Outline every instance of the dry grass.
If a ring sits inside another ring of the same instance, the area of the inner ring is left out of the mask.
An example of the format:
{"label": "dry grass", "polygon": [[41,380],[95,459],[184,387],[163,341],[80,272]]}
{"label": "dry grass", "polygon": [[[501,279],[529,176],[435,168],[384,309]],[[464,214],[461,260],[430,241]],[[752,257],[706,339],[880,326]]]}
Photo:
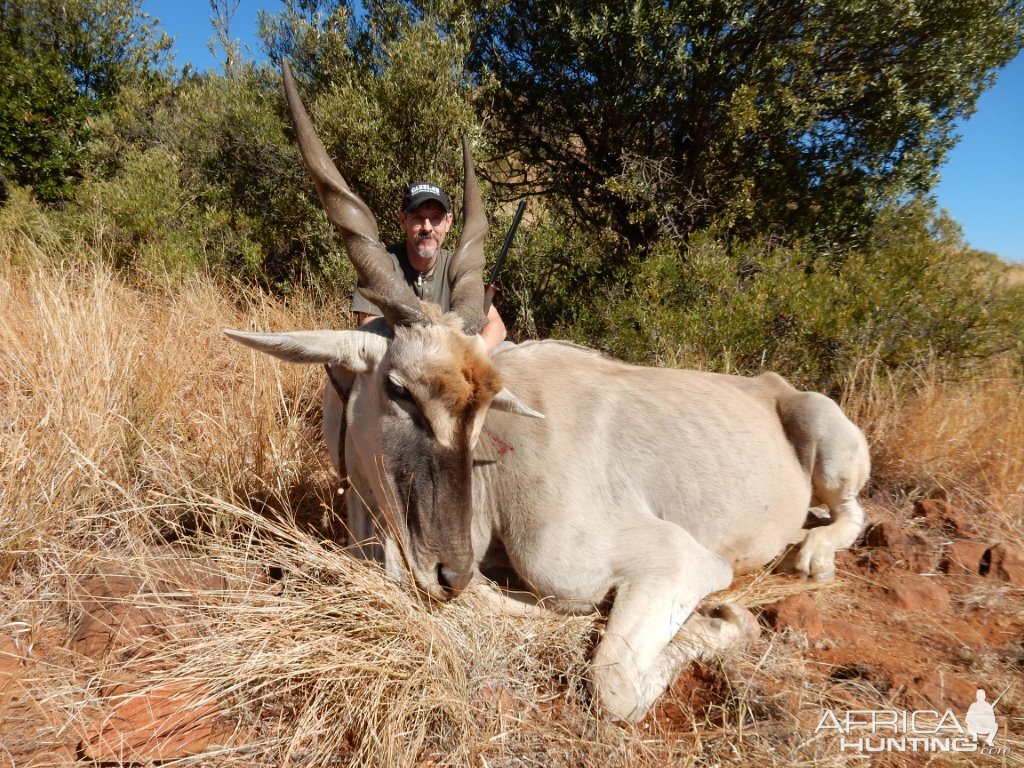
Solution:
{"label": "dry grass", "polygon": [[888,493],[901,493],[913,498],[939,497],[969,505],[975,512],[988,518],[985,524],[1018,541],[1024,528],[1024,381],[1008,368],[995,368],[986,376],[963,381],[946,381],[934,372],[881,373],[866,364],[861,374],[855,377],[843,404],[849,414],[866,429],[872,448],[874,485]]}
{"label": "dry grass", "polygon": [[1005,276],[1005,285],[1008,287],[1018,287],[1024,285],[1024,265],[1012,264],[1007,264]]}
{"label": "dry grass", "polygon": [[[837,765],[860,762],[840,754],[808,724],[808,713],[850,701],[837,684],[791,654],[794,635],[779,635],[713,665],[724,686],[714,705],[687,721],[656,720],[637,730],[608,723],[591,711],[582,681],[595,618],[528,620],[484,617],[470,598],[433,607],[295,522],[334,515],[336,498],[319,430],[320,370],[278,364],[225,341],[220,328],[325,328],[335,320],[298,299],[287,305],[199,277],[167,285],[131,286],[101,267],[69,260],[63,267],[47,266],[41,254],[70,254],[74,246],[0,220],[0,559],[0,636],[48,651],[31,680],[37,701],[60,713],[52,738],[82,733],[109,696],[108,686],[140,659],[139,650],[90,660],[75,656],[70,643],[81,614],[83,585],[97,573],[133,575],[153,583],[168,552],[224,580],[216,585],[148,589],[145,599],[169,617],[157,648],[147,650],[143,685],[196,680],[213,699],[231,730],[221,747],[176,765],[356,766]],[[876,377],[851,394],[850,404],[870,427],[882,478],[901,487],[966,489],[978,503],[991,502],[1019,532],[1024,433],[1019,382],[1006,377],[957,386],[922,379],[912,397]],[[788,579],[760,574],[735,586],[732,597],[753,606],[809,587]]]}

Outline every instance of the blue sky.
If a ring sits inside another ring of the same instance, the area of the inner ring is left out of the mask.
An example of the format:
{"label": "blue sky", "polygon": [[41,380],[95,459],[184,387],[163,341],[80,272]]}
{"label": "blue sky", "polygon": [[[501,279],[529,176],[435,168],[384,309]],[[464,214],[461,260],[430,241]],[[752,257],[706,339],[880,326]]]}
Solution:
{"label": "blue sky", "polygon": [[998,73],[997,83],[980,97],[975,114],[961,126],[961,139],[940,171],[942,178],[935,192],[939,202],[963,227],[966,238],[972,247],[995,253],[1009,260],[1024,262],[1024,106],[1024,54],[1019,56]]}
{"label": "blue sky", "polygon": [[[1020,132],[1024,122],[1024,58],[1023,54],[1001,71],[995,86],[984,93],[978,103],[976,113],[960,126],[962,139],[949,155],[947,163],[940,170],[942,179],[935,191],[938,201],[962,226],[967,240],[972,247],[995,253],[1006,259],[1024,263],[1024,138]],[[146,12],[160,19],[162,28],[175,39],[175,59],[179,67],[190,61],[199,70],[220,66],[208,50],[208,43],[212,35],[208,0],[144,0],[143,7]],[[232,37],[240,39],[251,57],[260,58],[261,52],[256,35],[258,10],[263,9],[274,13],[282,7],[280,0],[241,0],[230,30]]]}

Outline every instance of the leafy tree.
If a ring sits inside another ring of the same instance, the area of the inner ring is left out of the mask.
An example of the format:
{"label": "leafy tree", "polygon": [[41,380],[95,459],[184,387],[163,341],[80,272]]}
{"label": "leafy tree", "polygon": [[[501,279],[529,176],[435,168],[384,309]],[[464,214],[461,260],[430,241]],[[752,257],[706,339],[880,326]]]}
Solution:
{"label": "leafy tree", "polygon": [[275,17],[261,17],[261,35],[276,67],[281,57],[288,57],[303,85],[304,100],[314,115],[319,134],[349,181],[377,215],[385,238],[396,237],[399,232],[392,213],[397,210],[403,186],[411,179],[424,178],[439,181],[457,200],[462,178],[460,135],[468,134],[473,138],[479,158],[481,131],[467,93],[469,78],[463,64],[467,49],[459,38],[442,34],[437,24],[402,2],[386,0],[371,3],[357,16],[346,3],[333,0],[286,0],[285,9]]}
{"label": "leafy tree", "polygon": [[109,108],[113,97],[126,85],[158,77],[171,41],[157,33],[150,19],[141,12],[141,0],[0,0],[0,174],[19,184],[32,187],[41,198],[51,201],[66,199],[81,173],[90,131],[87,120]]}
{"label": "leafy tree", "polygon": [[446,14],[449,31],[470,45],[469,66],[482,88],[479,99],[497,167],[494,176],[508,195],[557,194],[576,219],[589,227],[610,227],[633,246],[650,244],[659,232],[678,238],[713,224],[722,234],[815,233],[842,243],[863,232],[883,203],[928,191],[946,152],[955,142],[955,121],[972,113],[978,95],[994,81],[995,71],[1021,50],[1024,4],[1019,0],[760,0],[628,0],[622,3],[594,3],[589,0],[429,0],[421,5]]}
{"label": "leafy tree", "polygon": [[184,127],[177,142],[188,162],[186,183],[209,209],[221,211],[230,217],[231,227],[241,238],[258,246],[259,259],[247,247],[225,259],[225,266],[284,289],[291,282],[320,278],[337,265],[336,240],[307,177],[288,126],[278,73],[250,68],[235,78],[210,78],[191,87],[177,106]]}
{"label": "leafy tree", "polygon": [[259,36],[270,59],[277,65],[282,58],[288,58],[296,75],[303,79],[305,86],[318,91],[329,85],[345,82],[351,74],[354,58],[353,52],[357,23],[346,2],[337,0],[283,0],[284,8],[275,15],[262,10],[259,15]]}

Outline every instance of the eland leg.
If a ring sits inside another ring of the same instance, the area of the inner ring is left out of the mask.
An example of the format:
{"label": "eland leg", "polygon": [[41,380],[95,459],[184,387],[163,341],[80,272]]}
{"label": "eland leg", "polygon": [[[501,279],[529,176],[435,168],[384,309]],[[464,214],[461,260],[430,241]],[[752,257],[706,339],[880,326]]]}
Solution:
{"label": "eland leg", "polygon": [[526,617],[535,618],[549,616],[565,616],[566,612],[554,610],[544,605],[540,599],[528,593],[510,594],[478,573],[475,576],[470,589],[466,590],[466,596],[476,600],[482,612],[495,617]]}
{"label": "eland leg", "polygon": [[347,516],[347,550],[358,558],[383,563],[385,559],[385,549],[382,543],[382,538],[378,533],[377,522],[365,503],[353,489],[349,493],[346,512]]}
{"label": "eland leg", "polygon": [[348,399],[356,375],[335,366],[328,370],[328,381],[322,390],[322,428],[329,455],[343,489],[348,485],[345,501],[346,513],[346,549],[361,559],[383,562],[386,554],[377,533],[377,523],[365,500],[351,483],[345,463],[345,451],[347,434],[345,413]]}
{"label": "eland leg", "polygon": [[851,546],[856,540],[864,524],[865,514],[854,493],[850,495],[820,499],[829,507],[831,520],[829,524],[808,530],[798,549],[795,564],[796,570],[811,578],[821,580],[833,577],[835,573],[835,553]]}
{"label": "eland leg", "polygon": [[735,644],[756,634],[756,622],[740,609],[729,608],[719,616],[709,617],[693,614],[696,605],[706,594],[726,588],[732,580],[732,569],[728,563],[703,547],[683,528],[659,520],[652,520],[643,531],[630,530],[630,549],[624,553],[623,577],[618,585],[603,637],[595,650],[591,672],[591,690],[598,704],[615,717],[630,722],[639,721],[687,663],[714,648]]}
{"label": "eland leg", "polygon": [[870,470],[869,448],[862,432],[848,419],[834,402],[820,394],[807,392],[796,395],[789,400],[786,425],[803,464],[809,472],[813,495],[829,507],[831,522],[827,525],[810,529],[799,546],[795,560],[795,568],[811,578],[822,579],[833,577],[835,570],[835,552],[849,547],[855,542],[863,526],[866,517],[856,498],[867,481]]}
{"label": "eland leg", "polygon": [[868,479],[870,462],[867,444],[857,428],[848,422],[847,434],[819,442],[811,477],[814,496],[829,507],[831,523],[808,530],[798,550],[795,565],[797,570],[812,578],[825,580],[835,574],[835,552],[849,547],[857,540],[865,521],[865,514],[856,497]]}

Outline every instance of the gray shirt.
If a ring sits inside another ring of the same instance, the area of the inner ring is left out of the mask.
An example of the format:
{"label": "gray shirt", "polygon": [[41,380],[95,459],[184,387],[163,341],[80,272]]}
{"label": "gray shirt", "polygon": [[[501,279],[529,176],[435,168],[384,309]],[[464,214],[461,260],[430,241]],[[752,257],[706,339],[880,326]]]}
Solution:
{"label": "gray shirt", "polygon": [[[410,265],[407,255],[405,241],[390,245],[386,249],[392,260],[396,273],[401,274],[421,300],[439,305],[443,312],[449,312],[451,292],[448,276],[448,271],[451,260],[452,252],[446,249],[441,249],[433,271],[429,276],[423,276]],[[353,292],[351,308],[354,313],[362,313],[379,316],[383,314],[378,307],[364,298],[360,292],[360,283]]]}

